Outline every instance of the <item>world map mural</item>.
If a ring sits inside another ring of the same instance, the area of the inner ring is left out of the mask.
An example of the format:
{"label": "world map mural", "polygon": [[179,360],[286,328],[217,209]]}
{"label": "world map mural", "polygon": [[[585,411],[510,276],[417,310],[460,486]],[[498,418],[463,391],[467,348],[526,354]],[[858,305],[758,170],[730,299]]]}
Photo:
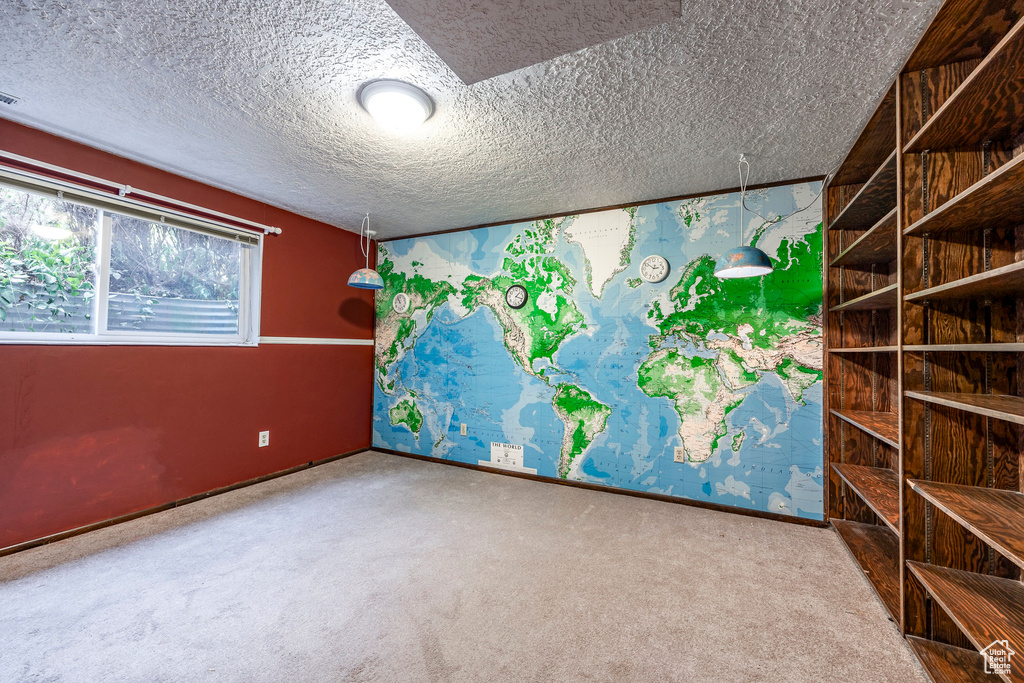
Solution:
{"label": "world map mural", "polygon": [[[741,243],[739,194],[729,193],[380,243],[377,269],[386,283],[377,298],[373,446],[460,462],[813,519],[823,519],[822,382],[822,224],[817,182],[747,191],[745,219],[742,239],[770,254],[775,271],[763,277],[723,280],[713,275],[716,258]],[[663,256],[670,268],[667,277],[657,282],[639,267],[648,256]],[[508,293],[516,284],[526,289],[525,303]],[[783,220],[777,219],[811,203],[808,209]]]}

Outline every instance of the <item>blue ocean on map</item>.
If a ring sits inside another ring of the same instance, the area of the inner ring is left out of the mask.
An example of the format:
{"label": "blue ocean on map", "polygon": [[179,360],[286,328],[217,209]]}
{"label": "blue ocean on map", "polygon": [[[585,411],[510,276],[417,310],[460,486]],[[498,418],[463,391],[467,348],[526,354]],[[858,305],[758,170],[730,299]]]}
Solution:
{"label": "blue ocean on map", "polygon": [[[594,401],[610,408],[604,426],[574,459],[568,476],[579,481],[706,502],[822,520],[822,382],[818,379],[795,391],[781,370],[756,370],[756,381],[734,390],[740,401],[724,416],[724,429],[707,460],[677,462],[681,420],[672,399],[646,394],[637,383],[640,368],[656,348],[677,350],[688,358],[716,359],[720,352],[707,343],[725,337],[659,336],[648,315],[655,301],[666,302],[687,266],[705,255],[717,256],[740,242],[737,194],[725,194],[700,199],[689,220],[682,201],[644,205],[635,209],[635,235],[627,253],[629,264],[612,275],[597,297],[586,277],[594,256],[579,243],[558,234],[543,255],[562,262],[576,281],[571,297],[586,326],[562,341],[552,358],[537,361],[528,373],[506,345],[502,318],[489,305],[465,306],[460,287],[467,277],[492,278],[506,270],[509,242],[535,228],[523,223],[384,243],[381,253],[397,270],[451,283],[456,294],[418,316],[415,330],[398,345],[397,357],[381,367],[374,398],[373,444],[378,447],[487,466],[493,442],[523,445],[522,469],[556,479],[568,428],[554,408],[556,390],[563,383],[584,389]],[[793,241],[821,229],[820,204],[775,225],[748,214],[743,239],[758,235],[759,245],[772,255],[784,238]],[[747,195],[747,205],[767,217],[786,215],[812,201],[819,189],[817,182],[755,191]],[[663,282],[638,284],[639,262],[650,253],[665,256],[672,270]],[[414,406],[422,421],[394,417],[401,402]],[[468,426],[466,437],[459,434],[462,423]]]}

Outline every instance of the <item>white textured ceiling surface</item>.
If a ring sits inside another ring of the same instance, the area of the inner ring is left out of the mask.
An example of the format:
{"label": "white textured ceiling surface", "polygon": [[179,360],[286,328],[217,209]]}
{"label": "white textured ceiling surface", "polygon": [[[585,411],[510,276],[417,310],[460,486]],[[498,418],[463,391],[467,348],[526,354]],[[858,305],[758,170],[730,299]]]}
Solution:
{"label": "white textured ceiling surface", "polygon": [[[467,87],[383,0],[4,0],[0,5],[0,89],[24,98],[20,104],[0,107],[3,116],[355,231],[367,210],[384,238],[718,189],[736,186],[736,157],[743,151],[752,162],[751,184],[822,174],[839,162],[941,0],[694,0],[685,4],[682,18]],[[355,101],[360,84],[376,78],[398,78],[421,86],[436,100],[437,113],[411,135],[382,132]]]}
{"label": "white textured ceiling surface", "polygon": [[461,2],[446,0],[386,0],[389,4],[464,82],[471,84],[638,31],[680,17],[681,0],[519,0],[512,2],[501,0],[468,0]]}

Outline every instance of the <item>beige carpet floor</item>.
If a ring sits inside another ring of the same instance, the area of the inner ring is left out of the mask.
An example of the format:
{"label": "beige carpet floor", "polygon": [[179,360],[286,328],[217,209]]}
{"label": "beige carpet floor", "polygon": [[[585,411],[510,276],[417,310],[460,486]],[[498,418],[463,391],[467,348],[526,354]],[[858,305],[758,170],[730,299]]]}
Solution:
{"label": "beige carpet floor", "polygon": [[366,453],[283,478],[0,559],[0,681],[265,682],[338,681],[779,681],[925,681],[922,672],[833,530],[804,527],[678,505],[546,484],[376,453]]}

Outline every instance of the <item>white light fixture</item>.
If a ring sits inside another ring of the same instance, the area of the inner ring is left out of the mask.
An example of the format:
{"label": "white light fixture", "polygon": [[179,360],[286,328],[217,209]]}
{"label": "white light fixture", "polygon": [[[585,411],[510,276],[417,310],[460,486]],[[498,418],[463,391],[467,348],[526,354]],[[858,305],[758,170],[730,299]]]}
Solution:
{"label": "white light fixture", "polygon": [[368,82],[359,91],[358,98],[361,105],[381,126],[394,131],[408,131],[416,128],[432,115],[434,108],[433,102],[427,94],[417,87],[401,81],[387,79]]}
{"label": "white light fixture", "polygon": [[72,230],[54,225],[48,225],[36,224],[31,228],[32,232],[44,239],[53,241],[67,239],[73,235]]}

